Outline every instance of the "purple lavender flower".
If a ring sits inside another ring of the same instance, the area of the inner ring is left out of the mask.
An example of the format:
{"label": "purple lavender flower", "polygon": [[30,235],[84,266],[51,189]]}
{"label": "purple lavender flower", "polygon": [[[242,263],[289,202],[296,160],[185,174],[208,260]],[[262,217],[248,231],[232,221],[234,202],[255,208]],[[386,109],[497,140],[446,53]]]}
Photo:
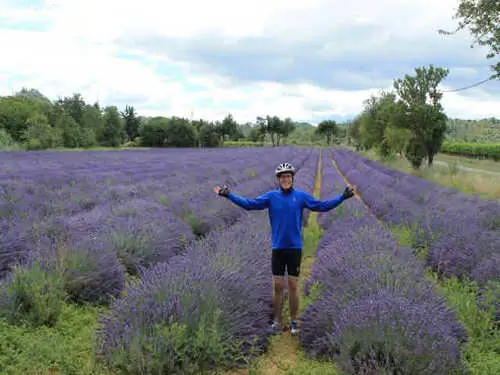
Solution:
{"label": "purple lavender flower", "polygon": [[[143,365],[142,371],[151,372],[159,371],[174,372],[189,362],[198,369],[210,364],[210,355],[220,364],[226,355],[241,351],[249,355],[251,351],[261,352],[265,348],[268,334],[266,330],[270,311],[271,287],[268,272],[270,259],[268,251],[270,240],[266,230],[266,217],[263,213],[249,214],[230,231],[214,231],[187,248],[184,254],[175,256],[167,263],[160,263],[142,271],[137,283],[128,287],[123,295],[112,304],[110,312],[101,316],[98,332],[98,348],[111,365],[116,365],[121,349],[125,353],[134,353],[140,357],[163,358],[140,364],[130,358],[126,365],[136,369]],[[211,340],[202,347],[197,347],[193,339],[200,334]],[[156,346],[143,346],[138,353],[135,345],[139,343],[158,342]],[[178,327],[183,331],[177,337],[171,336],[171,327]],[[183,357],[178,357],[181,349],[176,342],[184,346]],[[219,342],[227,346],[224,350],[218,348]]]}
{"label": "purple lavender flower", "polygon": [[[357,185],[363,199],[378,218],[389,223],[406,225],[414,230],[412,247],[418,250],[428,249],[428,266],[446,276],[471,277],[478,277],[480,272],[474,271],[480,264],[486,264],[488,259],[497,255],[500,248],[500,236],[498,236],[500,203],[495,201],[489,201],[459,193],[428,181],[391,169],[351,151],[343,149],[334,149],[332,152],[340,168],[352,182]],[[487,280],[482,277],[475,280],[483,283]]]}

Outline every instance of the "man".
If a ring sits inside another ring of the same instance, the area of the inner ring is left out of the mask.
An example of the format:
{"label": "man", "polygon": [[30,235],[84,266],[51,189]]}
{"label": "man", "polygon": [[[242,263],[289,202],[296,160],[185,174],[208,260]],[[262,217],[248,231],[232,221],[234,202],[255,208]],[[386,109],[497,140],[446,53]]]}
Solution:
{"label": "man", "polygon": [[273,310],[274,320],[271,327],[277,333],[282,332],[282,315],[285,268],[288,275],[289,301],[291,319],[290,328],[293,335],[298,332],[297,315],[299,304],[298,281],[302,256],[302,217],[304,208],[314,211],[326,212],[338,206],[344,201],[352,197],[356,191],[356,187],[346,187],[343,193],[331,200],[321,201],[306,192],[293,187],[296,169],[289,163],[280,163],[275,172],[279,185],[279,189],[270,190],[254,199],[250,199],[233,194],[227,186],[214,186],[214,193],[227,198],[237,205],[247,210],[257,210],[268,209],[271,228],[272,248],[272,255],[271,259],[274,289],[273,302]]}

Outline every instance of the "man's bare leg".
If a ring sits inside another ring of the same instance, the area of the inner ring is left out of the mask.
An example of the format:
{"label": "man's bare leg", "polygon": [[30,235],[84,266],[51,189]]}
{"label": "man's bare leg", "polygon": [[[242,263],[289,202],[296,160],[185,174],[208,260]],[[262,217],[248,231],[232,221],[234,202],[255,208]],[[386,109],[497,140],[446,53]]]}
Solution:
{"label": "man's bare leg", "polygon": [[273,302],[274,320],[282,326],[282,312],[283,306],[284,284],[284,276],[273,276],[274,288],[273,298]]}
{"label": "man's bare leg", "polygon": [[299,298],[298,281],[298,277],[292,276],[288,276],[289,299],[290,312],[290,316],[292,321],[296,321],[297,319],[298,310],[299,306]]}

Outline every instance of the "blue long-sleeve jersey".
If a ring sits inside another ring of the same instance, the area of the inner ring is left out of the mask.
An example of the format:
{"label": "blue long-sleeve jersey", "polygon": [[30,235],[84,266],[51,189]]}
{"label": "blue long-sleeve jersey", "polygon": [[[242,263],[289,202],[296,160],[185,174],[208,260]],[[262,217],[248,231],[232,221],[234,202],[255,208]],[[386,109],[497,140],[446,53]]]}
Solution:
{"label": "blue long-sleeve jersey", "polygon": [[247,210],[259,210],[268,209],[268,212],[271,228],[272,250],[285,249],[302,249],[302,225],[303,209],[306,208],[312,211],[324,212],[332,209],[340,205],[344,200],[343,193],[330,200],[321,201],[308,193],[298,189],[292,188],[290,191],[285,193],[282,189],[277,189],[268,191],[254,199],[250,199],[230,193],[227,198],[237,205]]}

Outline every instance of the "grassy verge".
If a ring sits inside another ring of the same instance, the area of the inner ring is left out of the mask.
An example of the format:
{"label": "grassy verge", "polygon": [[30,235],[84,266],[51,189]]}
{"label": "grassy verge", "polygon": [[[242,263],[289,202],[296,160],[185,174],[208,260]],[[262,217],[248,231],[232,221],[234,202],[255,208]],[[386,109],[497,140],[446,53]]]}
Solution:
{"label": "grassy verge", "polygon": [[54,327],[41,327],[35,328],[27,325],[21,326],[8,324],[5,319],[0,319],[0,373],[5,374],[90,374],[103,375],[110,374],[103,369],[94,365],[94,335],[97,319],[98,308],[79,306],[72,304],[64,304],[62,310],[60,318]]}
{"label": "grassy verge", "polygon": [[[361,152],[363,156],[376,161],[389,167],[403,172],[444,186],[466,194],[477,195],[484,199],[500,199],[500,175],[495,175],[479,172],[459,170],[455,165],[461,165],[458,158],[452,159],[454,156],[445,156],[448,160],[442,159],[442,155],[438,155],[437,159],[452,163],[447,167],[436,165],[430,167],[426,166],[422,166],[420,170],[414,170],[406,160],[402,159],[398,159],[385,160],[380,158],[373,151]],[[482,160],[477,160],[476,164],[463,165],[469,168],[483,169],[484,164],[490,169],[495,166],[495,162]]]}
{"label": "grassy verge", "polygon": [[445,154],[438,154],[435,158],[435,160],[445,162],[451,164],[455,163],[466,167],[471,168],[479,169],[492,172],[496,172],[500,173],[500,163],[492,160],[486,159],[480,159],[462,156],[458,156]]}
{"label": "grassy verge", "polygon": [[[493,305],[493,297],[487,298],[484,309],[478,308],[477,299],[479,289],[476,283],[470,280],[458,280],[457,278],[439,279],[435,273],[427,270],[426,278],[434,281],[440,294],[445,297],[447,305],[455,310],[456,319],[463,324],[469,335],[469,341],[462,347],[463,362],[470,375],[491,375],[500,373],[500,328],[495,321]],[[390,226],[390,230],[395,236],[401,246],[411,246],[413,233],[411,228]],[[425,249],[417,255],[421,258],[425,257]]]}

